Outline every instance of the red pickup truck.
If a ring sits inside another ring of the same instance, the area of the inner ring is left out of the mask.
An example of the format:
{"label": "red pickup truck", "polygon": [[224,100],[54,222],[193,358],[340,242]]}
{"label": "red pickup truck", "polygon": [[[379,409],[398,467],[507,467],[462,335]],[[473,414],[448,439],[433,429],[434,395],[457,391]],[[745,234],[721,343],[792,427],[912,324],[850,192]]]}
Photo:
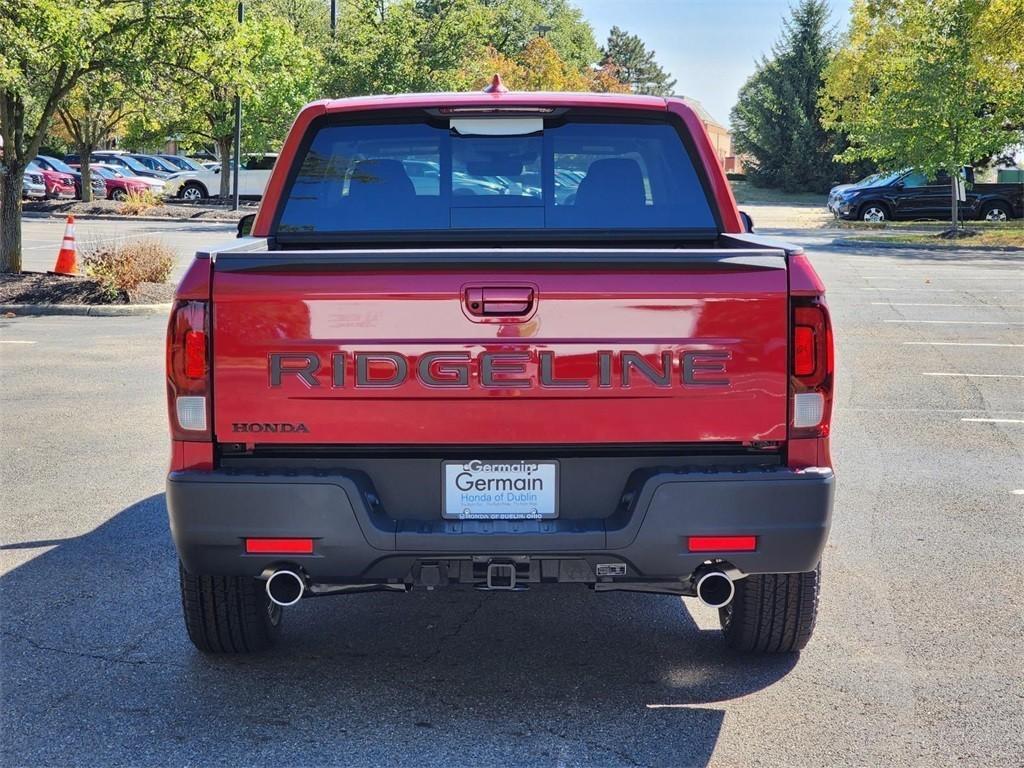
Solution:
{"label": "red pickup truck", "polygon": [[458,587],[503,591],[562,585],[696,597],[720,611],[724,638],[735,649],[790,653],[806,645],[815,624],[822,552],[830,524],[833,490],[829,440],[833,379],[832,333],[822,285],[801,249],[755,236],[735,202],[700,120],[682,100],[612,94],[510,93],[500,87],[481,93],[354,98],[308,104],[294,122],[247,237],[197,254],[177,292],[167,335],[167,389],[172,445],[167,501],[189,637],[202,651],[238,653],[265,649],[279,633],[283,609],[309,596]]}

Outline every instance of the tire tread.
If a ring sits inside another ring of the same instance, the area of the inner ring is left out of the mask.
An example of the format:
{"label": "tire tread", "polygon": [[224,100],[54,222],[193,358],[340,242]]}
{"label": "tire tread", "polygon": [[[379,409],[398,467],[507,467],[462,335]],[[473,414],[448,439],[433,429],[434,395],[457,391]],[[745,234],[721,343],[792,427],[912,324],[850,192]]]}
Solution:
{"label": "tire tread", "polygon": [[273,644],[279,629],[279,623],[272,622],[268,610],[268,600],[257,580],[248,578],[200,575],[189,574],[180,563],[179,572],[182,606],[186,630],[191,641],[202,652],[214,654],[232,654],[251,653],[265,650]]}
{"label": "tire tread", "polygon": [[792,653],[803,649],[811,638],[816,621],[820,580],[820,564],[813,572],[788,574],[762,574],[749,576],[736,582],[736,592],[732,602],[719,611],[722,627],[727,643],[737,650],[758,653]]}

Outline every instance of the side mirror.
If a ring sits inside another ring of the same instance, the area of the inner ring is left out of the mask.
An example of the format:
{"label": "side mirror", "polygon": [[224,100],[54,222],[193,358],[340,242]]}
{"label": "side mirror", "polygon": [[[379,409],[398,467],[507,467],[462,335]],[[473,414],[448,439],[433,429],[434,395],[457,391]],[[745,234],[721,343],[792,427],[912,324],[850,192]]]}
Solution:
{"label": "side mirror", "polygon": [[752,218],[749,214],[744,211],[740,211],[740,216],[743,223],[744,231],[748,233],[754,233],[754,223]]}
{"label": "side mirror", "polygon": [[902,181],[897,181],[892,185],[894,189],[900,190],[904,189],[905,185],[906,184]]}
{"label": "side mirror", "polygon": [[239,219],[237,226],[237,238],[249,237],[254,223],[255,217],[255,213],[251,213],[245,215]]}

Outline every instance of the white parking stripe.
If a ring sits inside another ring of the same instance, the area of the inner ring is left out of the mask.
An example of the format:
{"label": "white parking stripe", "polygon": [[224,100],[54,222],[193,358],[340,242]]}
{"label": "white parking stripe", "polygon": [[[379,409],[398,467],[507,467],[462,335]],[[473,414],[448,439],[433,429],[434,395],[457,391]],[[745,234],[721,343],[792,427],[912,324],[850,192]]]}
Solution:
{"label": "white parking stripe", "polygon": [[1009,419],[987,418],[960,418],[961,422],[982,423],[1005,423],[1024,424],[1024,419]]}
{"label": "white parking stripe", "polygon": [[1024,347],[1024,344],[1002,343],[980,342],[960,342],[932,341],[906,341],[901,344],[906,345],[950,346],[977,347],[991,347],[1014,348]]}
{"label": "white parking stripe", "polygon": [[1024,305],[1016,304],[965,304],[943,303],[924,303],[902,302],[871,302],[871,305],[878,306],[907,307],[948,307],[971,308],[1015,308],[1024,307]]}
{"label": "white parking stripe", "polygon": [[938,324],[961,325],[991,325],[995,326],[1016,325],[1024,325],[1024,322],[986,321],[937,320],[916,320],[903,319],[899,320],[886,320],[882,322],[893,324]]}
{"label": "white parking stripe", "polygon": [[[79,247],[84,246],[88,247],[94,244],[120,240],[124,240],[128,238],[145,237],[173,232],[177,230],[163,229],[137,232],[129,230],[120,235],[99,238],[95,238],[87,234],[76,235],[76,243]],[[44,245],[33,246],[22,248],[26,251],[54,248],[53,243]],[[56,247],[59,249],[59,243]]]}
{"label": "white parking stripe", "polygon": [[[887,292],[924,291],[938,293],[963,293],[968,292],[968,289],[934,288],[909,287],[905,288],[882,287],[873,287],[869,288],[861,288],[860,291],[883,291]],[[994,293],[1010,293],[1019,294],[1021,289],[983,289],[982,293],[986,295]]]}
{"label": "white parking stripe", "polygon": [[948,372],[923,372],[920,374],[924,376],[941,377],[953,377],[976,378],[1001,378],[1024,379],[1024,375],[1010,374],[988,374],[970,373]]}
{"label": "white parking stripe", "polygon": [[37,343],[36,341],[24,340],[8,340],[0,339],[0,344],[33,344]]}
{"label": "white parking stripe", "polygon": [[906,276],[882,275],[859,275],[863,279],[902,280],[914,280],[919,281],[923,279],[935,279],[944,280],[948,279],[957,280],[1003,280],[1011,276],[1019,280],[1023,279],[1020,273],[1014,272],[1007,272],[998,274],[986,275],[936,275]]}

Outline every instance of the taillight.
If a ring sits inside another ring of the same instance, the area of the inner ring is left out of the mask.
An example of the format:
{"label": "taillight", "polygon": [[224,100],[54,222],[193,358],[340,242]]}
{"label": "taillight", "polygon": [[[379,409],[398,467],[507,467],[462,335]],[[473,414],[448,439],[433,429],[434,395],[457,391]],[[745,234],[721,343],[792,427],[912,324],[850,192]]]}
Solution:
{"label": "taillight", "polygon": [[210,417],[209,348],[209,320],[208,303],[203,301],[177,301],[173,306],[168,326],[167,347],[167,381],[168,405],[172,436],[175,440],[206,441],[211,439]]}
{"label": "taillight", "polygon": [[792,347],[790,438],[825,437],[829,434],[833,387],[833,345],[831,325],[827,307],[821,297],[793,297],[791,349]]}

